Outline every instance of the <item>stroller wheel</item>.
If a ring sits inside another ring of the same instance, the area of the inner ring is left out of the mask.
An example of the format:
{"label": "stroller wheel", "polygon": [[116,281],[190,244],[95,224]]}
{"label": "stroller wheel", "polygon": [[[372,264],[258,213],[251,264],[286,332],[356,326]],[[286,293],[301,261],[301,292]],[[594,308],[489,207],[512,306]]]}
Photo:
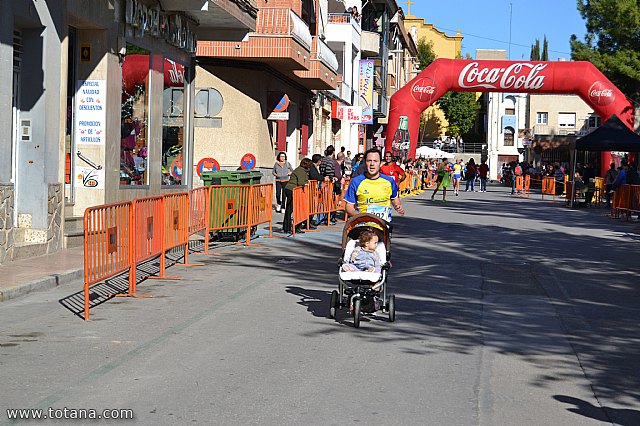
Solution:
{"label": "stroller wheel", "polygon": [[334,319],[335,319],[336,315],[337,308],[339,307],[339,300],[338,293],[335,289],[331,294],[330,305],[329,318]]}
{"label": "stroller wheel", "polygon": [[388,299],[387,304],[387,309],[390,323],[395,321],[395,313],[396,315],[395,306],[395,295],[391,295]]}
{"label": "stroller wheel", "polygon": [[354,302],[353,319],[354,317],[354,326],[355,328],[359,328],[360,324],[361,312],[361,301],[357,298]]}

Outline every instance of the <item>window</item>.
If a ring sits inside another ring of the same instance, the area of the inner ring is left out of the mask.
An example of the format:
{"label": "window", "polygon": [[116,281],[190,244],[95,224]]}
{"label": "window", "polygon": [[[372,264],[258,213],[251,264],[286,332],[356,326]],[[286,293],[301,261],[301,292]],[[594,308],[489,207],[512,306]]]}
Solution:
{"label": "window", "polygon": [[514,129],[510,127],[506,127],[504,130],[504,146],[514,146]]}
{"label": "window", "polygon": [[506,108],[505,111],[505,115],[515,115],[515,108]]}
{"label": "window", "polygon": [[548,113],[546,112],[538,112],[537,115],[537,119],[536,124],[545,125],[549,124],[548,123]]}
{"label": "window", "polygon": [[148,185],[147,164],[148,147],[147,142],[148,110],[150,60],[149,51],[127,43],[125,56],[122,66],[121,128],[120,163],[120,185]]}
{"label": "window", "polygon": [[558,116],[558,126],[561,128],[575,128],[576,118],[576,114],[574,113],[559,113]]}
{"label": "window", "polygon": [[163,58],[163,65],[164,80],[163,103],[162,136],[162,165],[161,169],[163,185],[182,185],[183,179],[184,137],[185,119],[184,112],[186,108],[186,91],[185,66],[171,59]]}
{"label": "window", "polygon": [[588,119],[588,127],[591,128],[595,128],[600,126],[601,121],[599,116],[595,115],[591,115]]}

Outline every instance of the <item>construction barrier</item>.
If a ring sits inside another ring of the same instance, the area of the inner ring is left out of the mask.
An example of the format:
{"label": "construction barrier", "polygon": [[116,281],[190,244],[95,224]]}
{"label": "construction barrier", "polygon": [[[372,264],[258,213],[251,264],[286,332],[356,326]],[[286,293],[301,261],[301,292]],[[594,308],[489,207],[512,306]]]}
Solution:
{"label": "construction barrier", "polygon": [[[207,219],[209,216],[209,210],[210,204],[208,203],[209,195],[209,187],[202,187],[190,191],[189,194],[190,198],[189,205],[190,209],[189,222],[189,236],[193,235],[199,232],[206,232],[207,226]],[[204,252],[206,255],[208,248],[208,244],[204,243]],[[209,237],[205,234],[205,242]]]}
{"label": "construction barrier", "polygon": [[524,179],[523,192],[522,196],[528,197],[530,196],[531,180],[531,176],[529,175],[525,175]]}
{"label": "construction barrier", "polygon": [[214,185],[209,188],[209,220],[207,226],[207,235],[216,232],[223,235],[232,235],[236,236],[249,226],[248,206],[250,186],[246,185]]}
{"label": "construction barrier", "polygon": [[596,177],[595,180],[595,194],[597,198],[596,202],[597,200],[598,205],[601,204],[605,196],[605,182],[604,178],[600,177]]}
{"label": "construction barrier", "polygon": [[520,176],[516,176],[515,188],[517,196],[518,195],[522,195],[523,189],[523,176],[519,175]]}
{"label": "construction barrier", "polygon": [[84,216],[84,317],[87,321],[90,316],[90,286],[125,272],[129,272],[127,296],[136,297],[136,269],[139,264],[155,257],[160,257],[160,273],[156,278],[179,278],[166,276],[166,255],[170,250],[182,248],[184,255],[184,266],[196,266],[188,262],[190,236],[205,230],[205,253],[210,232],[239,230],[247,233],[247,244],[250,244],[251,229],[260,224],[269,223],[270,237],[272,233],[272,217],[271,200],[273,196],[273,184],[248,186],[244,185],[223,185],[191,190],[193,191],[138,198],[130,202],[115,203],[88,208]]}
{"label": "construction barrier", "polygon": [[556,183],[555,178],[551,177],[546,177],[542,178],[542,200],[544,200],[544,196],[546,195],[550,195],[552,196],[552,200],[555,201],[556,191]]}
{"label": "construction barrier", "polygon": [[132,265],[131,240],[131,202],[109,204],[88,208],[84,215],[84,319],[89,320],[90,297],[89,286],[131,269]]}
{"label": "construction barrier", "polygon": [[309,229],[309,222],[310,210],[312,202],[310,195],[312,188],[305,186],[301,186],[293,188],[293,235],[295,236],[295,231],[297,226],[307,221],[307,229]]}
{"label": "construction barrier", "polygon": [[155,196],[136,199],[132,202],[132,210],[131,221],[133,225],[133,231],[131,236],[132,254],[132,264],[129,276],[129,281],[128,296],[136,296],[137,273],[136,269],[136,265],[157,256],[161,255],[163,251],[163,197],[161,196]]}
{"label": "construction barrier", "polygon": [[250,241],[252,228],[260,224],[265,223],[269,223],[269,236],[272,237],[272,219],[273,211],[271,207],[271,202],[273,198],[273,194],[274,188],[273,184],[259,184],[249,186],[248,211],[248,217],[246,229],[246,240],[245,244],[250,245]]}

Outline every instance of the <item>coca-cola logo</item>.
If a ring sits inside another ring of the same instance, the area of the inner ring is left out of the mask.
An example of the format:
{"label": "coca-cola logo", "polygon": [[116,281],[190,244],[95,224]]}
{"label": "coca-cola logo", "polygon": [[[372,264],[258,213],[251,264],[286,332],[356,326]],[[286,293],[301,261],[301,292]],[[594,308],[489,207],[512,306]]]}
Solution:
{"label": "coca-cola logo", "polygon": [[593,104],[600,106],[605,106],[610,104],[615,101],[615,94],[611,86],[605,82],[599,81],[595,81],[590,88],[588,94],[589,98]]}
{"label": "coca-cola logo", "polygon": [[413,98],[417,101],[422,102],[429,102],[432,98],[435,93],[436,89],[436,84],[431,78],[425,77],[417,80],[414,84],[411,90],[411,94]]}
{"label": "coca-cola logo", "polygon": [[480,67],[479,62],[470,62],[462,71],[459,76],[458,82],[459,88],[483,88],[499,90],[538,90],[543,87],[546,76],[540,74],[547,66],[547,64],[539,63],[514,63],[505,68],[495,67],[491,68],[487,67]]}

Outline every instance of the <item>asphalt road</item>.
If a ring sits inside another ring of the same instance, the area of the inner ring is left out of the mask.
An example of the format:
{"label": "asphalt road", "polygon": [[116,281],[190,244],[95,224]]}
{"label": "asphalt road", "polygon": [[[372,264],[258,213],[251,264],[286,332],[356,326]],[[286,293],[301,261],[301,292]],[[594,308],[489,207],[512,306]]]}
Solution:
{"label": "asphalt road", "polygon": [[[147,299],[113,298],[92,308],[92,321],[84,322],[76,314],[81,306],[80,282],[0,304],[0,424],[5,421],[8,408],[48,409],[133,409],[136,424],[256,424],[530,425],[640,424],[640,353],[637,261],[639,252],[637,224],[610,220],[605,209],[569,210],[562,203],[509,197],[509,189],[495,186],[487,193],[464,193],[446,203],[429,201],[429,194],[404,199],[407,216],[395,218],[389,288],[397,297],[397,321],[390,324],[382,314],[366,319],[357,330],[343,311],[336,321],[327,318],[330,291],[337,287],[337,259],[340,253],[340,227],[295,238],[261,239],[262,247],[220,245],[214,255],[189,257],[205,266],[188,268],[175,265],[168,272],[183,275],[181,280],[144,280],[138,292],[155,296]],[[94,289],[103,295],[123,286],[115,279]]]}

